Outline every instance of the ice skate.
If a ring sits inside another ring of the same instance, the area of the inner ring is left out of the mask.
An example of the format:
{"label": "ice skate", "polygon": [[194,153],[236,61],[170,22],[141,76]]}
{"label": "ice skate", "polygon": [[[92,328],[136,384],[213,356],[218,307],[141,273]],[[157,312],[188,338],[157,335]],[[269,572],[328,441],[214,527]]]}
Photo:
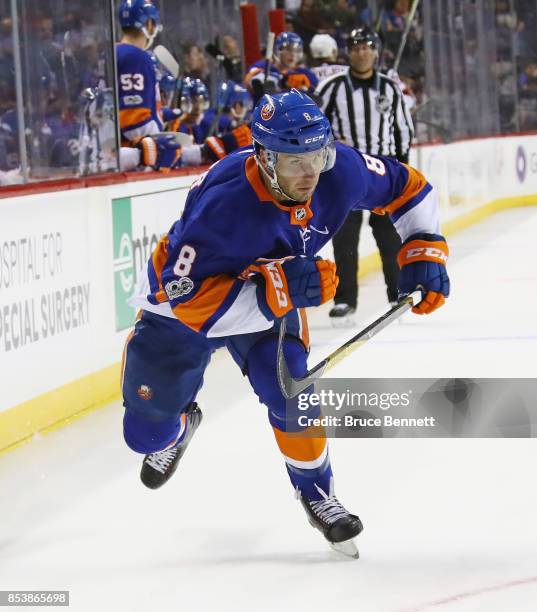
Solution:
{"label": "ice skate", "polygon": [[154,489],[158,488],[168,481],[175,471],[194,433],[202,420],[202,413],[197,404],[193,402],[188,407],[184,413],[184,432],[180,434],[178,442],[172,446],[160,451],[147,455],[143,462],[140,476],[143,484],[149,488]]}
{"label": "ice skate", "polygon": [[355,324],[355,317],[354,317],[356,310],[347,304],[341,303],[343,304],[337,304],[329,311],[329,316],[332,327],[337,328],[353,327]]}
{"label": "ice skate", "polygon": [[300,500],[307,514],[311,525],[321,531],[332,548],[338,552],[354,558],[359,558],[359,553],[353,539],[364,529],[359,517],[348,512],[334,495],[333,484],[331,480],[329,496],[316,485],[317,490],[324,497],[320,500],[311,501],[301,496]]}

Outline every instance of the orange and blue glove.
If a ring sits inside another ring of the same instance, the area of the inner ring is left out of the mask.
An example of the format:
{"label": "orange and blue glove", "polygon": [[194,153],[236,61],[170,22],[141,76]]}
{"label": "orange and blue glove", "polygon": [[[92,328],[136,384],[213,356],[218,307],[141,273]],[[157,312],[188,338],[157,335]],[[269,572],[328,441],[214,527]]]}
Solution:
{"label": "orange and blue glove", "polygon": [[168,172],[176,166],[181,154],[181,146],[177,143],[173,134],[161,134],[157,135],[142,137],[133,143],[141,150],[141,163],[146,166],[149,166],[156,170],[163,172]]}
{"label": "orange and blue glove", "polygon": [[286,258],[255,266],[251,269],[257,273],[250,276],[251,280],[257,284],[257,299],[260,309],[268,320],[272,320],[283,317],[292,309],[318,306],[334,298],[339,280],[334,263],[317,257],[307,257],[301,256]]}
{"label": "orange and blue glove", "polygon": [[450,292],[450,282],[446,270],[446,264],[449,254],[449,250],[443,235],[419,233],[411,236],[404,242],[399,251],[397,259],[400,268],[399,285],[399,296],[401,297],[420,289],[424,294],[421,302],[411,309],[415,314],[429,314],[443,305]]}

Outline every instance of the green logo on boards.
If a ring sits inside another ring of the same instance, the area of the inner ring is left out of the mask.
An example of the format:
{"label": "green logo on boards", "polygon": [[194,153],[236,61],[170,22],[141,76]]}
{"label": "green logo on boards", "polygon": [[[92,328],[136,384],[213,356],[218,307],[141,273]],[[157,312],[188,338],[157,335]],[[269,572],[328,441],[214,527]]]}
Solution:
{"label": "green logo on boards", "polygon": [[135,310],[126,302],[133,294],[136,278],[133,253],[131,198],[119,198],[112,201],[113,241],[113,259],[116,332],[130,327],[134,324],[135,316]]}

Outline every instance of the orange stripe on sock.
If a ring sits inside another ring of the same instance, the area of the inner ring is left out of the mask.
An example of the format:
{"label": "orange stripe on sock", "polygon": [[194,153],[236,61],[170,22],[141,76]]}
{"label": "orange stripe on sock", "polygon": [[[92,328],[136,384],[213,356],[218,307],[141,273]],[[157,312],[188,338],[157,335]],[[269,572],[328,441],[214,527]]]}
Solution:
{"label": "orange stripe on sock", "polygon": [[[294,433],[284,432],[274,427],[273,428],[278,446],[283,455],[292,459],[299,461],[313,461],[319,458],[325,450],[327,443],[323,427],[310,427],[300,432],[292,432]],[[312,434],[321,436],[319,437],[310,437]]]}

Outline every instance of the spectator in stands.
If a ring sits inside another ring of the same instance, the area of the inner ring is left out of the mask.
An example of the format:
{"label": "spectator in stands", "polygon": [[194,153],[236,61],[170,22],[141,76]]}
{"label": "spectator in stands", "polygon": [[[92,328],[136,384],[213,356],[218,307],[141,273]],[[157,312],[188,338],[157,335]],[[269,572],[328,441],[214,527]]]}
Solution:
{"label": "spectator in stands", "polygon": [[191,41],[183,44],[183,68],[185,77],[197,78],[205,81],[209,73],[208,61],[203,49],[197,44]]}
{"label": "spectator in stands", "polygon": [[226,74],[226,80],[231,80],[238,83],[242,81],[243,75],[242,60],[239,45],[235,38],[229,35],[224,35],[220,44],[219,37],[216,37],[215,41],[206,45],[205,50],[217,61],[221,62]]}
{"label": "spectator in stands", "polygon": [[303,0],[294,20],[294,30],[302,39],[307,48],[312,37],[320,31],[324,31],[331,24],[326,21],[314,0]]}
{"label": "spectator in stands", "polygon": [[349,6],[347,0],[335,0],[334,5],[328,5],[329,13],[325,16],[331,19],[334,27],[338,30],[342,30],[347,32],[357,25],[357,14],[355,6]]}
{"label": "spectator in stands", "polygon": [[406,25],[406,16],[410,8],[409,4],[409,0],[389,0],[385,2],[385,9],[382,16],[382,23],[381,27],[384,32],[389,32],[393,31],[400,32],[404,32]]}
{"label": "spectator in stands", "polygon": [[222,52],[225,58],[224,63],[227,79],[239,83],[242,81],[243,74],[243,70],[240,46],[237,40],[232,35],[224,35],[222,38]]}

